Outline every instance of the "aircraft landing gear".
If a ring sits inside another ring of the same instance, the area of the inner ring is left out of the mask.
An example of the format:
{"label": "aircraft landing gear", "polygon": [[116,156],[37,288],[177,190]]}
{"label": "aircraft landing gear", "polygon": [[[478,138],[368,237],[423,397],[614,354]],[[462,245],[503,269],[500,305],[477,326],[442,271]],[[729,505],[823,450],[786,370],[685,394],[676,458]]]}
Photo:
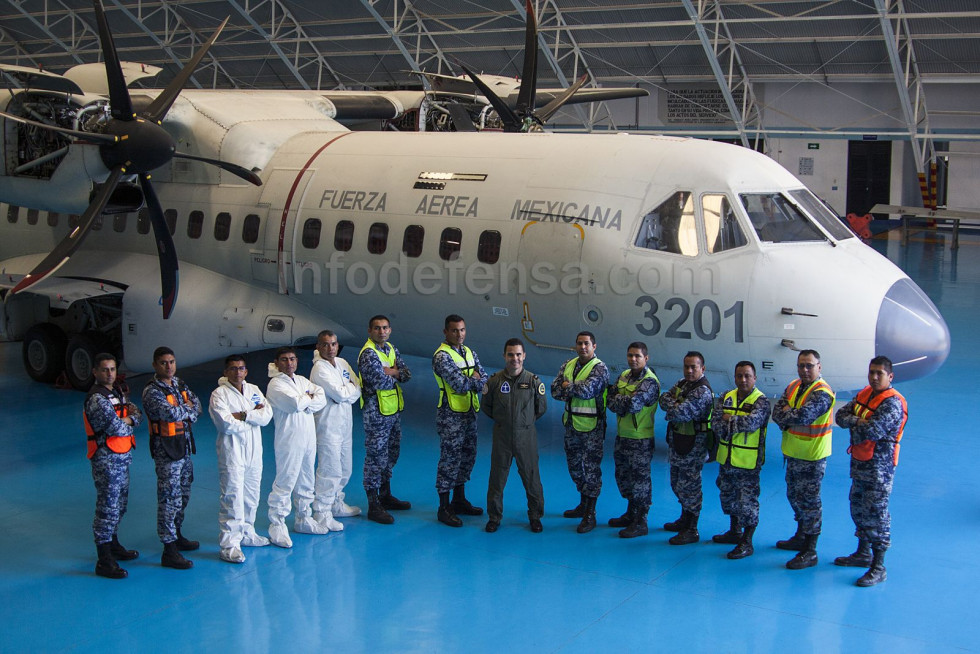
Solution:
{"label": "aircraft landing gear", "polygon": [[23,338],[22,351],[24,366],[29,376],[36,381],[46,383],[52,383],[65,368],[67,343],[68,339],[62,329],[51,323],[40,323],[30,328]]}

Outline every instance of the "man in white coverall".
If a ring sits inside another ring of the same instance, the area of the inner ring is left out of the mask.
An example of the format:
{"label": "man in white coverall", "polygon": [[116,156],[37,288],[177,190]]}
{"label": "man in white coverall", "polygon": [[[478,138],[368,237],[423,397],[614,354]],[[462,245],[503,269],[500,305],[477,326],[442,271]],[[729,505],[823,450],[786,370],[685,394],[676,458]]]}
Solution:
{"label": "man in white coverall", "polygon": [[218,388],[212,392],[209,405],[209,413],[217,432],[216,442],[220,489],[219,512],[219,555],[222,560],[233,563],[241,563],[245,561],[241,546],[267,546],[270,540],[255,533],[254,525],[260,492],[263,453],[261,428],[272,420],[272,409],[258,387],[245,381],[248,369],[242,355],[230,355],[225,360],[224,376],[218,379]]}
{"label": "man in white coverall", "polygon": [[315,498],[313,503],[314,521],[332,531],[342,531],[344,526],[334,518],[358,516],[361,512],[360,508],[347,505],[344,501],[345,496],[344,489],[352,474],[352,404],[359,400],[361,394],[356,375],[347,361],[338,356],[339,346],[336,334],[328,329],[318,333],[316,352],[310,377],[312,382],[322,388],[326,397],[326,406],[315,414],[317,451],[317,465],[315,473]]}
{"label": "man in white coverall", "polygon": [[298,361],[294,348],[282,347],[276,351],[275,365],[277,373],[272,376],[267,389],[267,398],[272,407],[275,426],[274,446],[277,472],[268,501],[270,525],[269,538],[274,545],[287,548],[293,546],[284,522],[290,511],[290,497],[292,496],[296,511],[294,529],[297,533],[318,534],[328,533],[311,516],[311,506],[314,496],[314,466],[316,450],[316,432],[313,414],[325,407],[326,399],[321,388],[296,372]]}

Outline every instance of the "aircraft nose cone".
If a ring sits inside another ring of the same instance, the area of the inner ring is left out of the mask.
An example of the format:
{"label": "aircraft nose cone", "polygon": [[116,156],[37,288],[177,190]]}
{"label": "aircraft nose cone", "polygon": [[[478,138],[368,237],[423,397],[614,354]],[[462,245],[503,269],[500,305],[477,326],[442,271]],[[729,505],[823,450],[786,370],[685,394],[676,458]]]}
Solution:
{"label": "aircraft nose cone", "polygon": [[895,381],[906,381],[923,377],[933,373],[945,362],[950,350],[950,335],[948,327],[935,305],[921,289],[910,280],[906,278],[895,282],[884,296],[876,325],[876,354],[886,356],[893,361]]}

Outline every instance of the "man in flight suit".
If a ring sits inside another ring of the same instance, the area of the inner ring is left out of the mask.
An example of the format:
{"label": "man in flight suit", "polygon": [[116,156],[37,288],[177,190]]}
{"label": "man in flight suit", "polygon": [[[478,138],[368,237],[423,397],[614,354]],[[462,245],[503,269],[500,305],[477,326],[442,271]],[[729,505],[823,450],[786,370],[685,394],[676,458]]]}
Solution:
{"label": "man in flight suit", "polygon": [[487,496],[488,521],[485,528],[488,533],[496,532],[502,518],[502,497],[512,460],[516,459],[518,470],[526,492],[531,532],[540,533],[543,529],[541,519],[544,509],[544,499],[538,464],[538,451],[535,421],[546,412],[547,406],[545,386],[538,377],[524,368],[525,352],[523,341],[512,337],[504,345],[505,369],[491,376],[484,389],[481,410],[494,421],[491,463]]}

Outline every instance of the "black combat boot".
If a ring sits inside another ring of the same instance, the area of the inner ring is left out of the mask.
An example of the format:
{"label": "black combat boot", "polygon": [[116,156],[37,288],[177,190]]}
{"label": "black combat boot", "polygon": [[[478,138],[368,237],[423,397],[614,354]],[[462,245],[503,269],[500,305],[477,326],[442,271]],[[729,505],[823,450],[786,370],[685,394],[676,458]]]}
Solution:
{"label": "black combat boot", "polygon": [[796,532],[793,536],[786,540],[777,541],[776,547],[780,549],[795,551],[803,551],[804,545],[804,536],[798,522]]}
{"label": "black combat boot", "polygon": [[379,498],[383,508],[389,510],[409,510],[411,507],[411,502],[400,500],[392,495],[390,488],[390,480],[383,483],[379,492]]}
{"label": "black combat boot", "polygon": [[367,494],[369,506],[367,515],[368,519],[377,523],[382,524],[389,525],[394,523],[394,519],[385,509],[381,502],[378,490],[368,490]]}
{"label": "black combat boot", "polygon": [[680,532],[684,528],[686,521],[686,512],[682,509],[681,516],[677,520],[663,524],[663,529],[671,532]]}
{"label": "black combat boot", "polygon": [[583,515],[582,519],[576,529],[577,533],[581,534],[590,532],[596,527],[596,515],[595,510],[597,498],[593,497],[585,497]]}
{"label": "black combat boot", "polygon": [[816,565],[818,561],[816,550],[816,546],[819,534],[808,534],[804,536],[803,549],[792,559],[786,565],[787,569],[797,570],[812,567]]}
{"label": "black combat boot", "polygon": [[130,550],[121,545],[116,534],[114,534],[110,542],[111,552],[115,561],[125,561],[137,559],[139,555],[139,552],[135,550]]}
{"label": "black combat boot", "polygon": [[568,518],[582,518],[584,515],[584,509],[586,500],[586,496],[584,494],[580,496],[580,502],[577,506],[572,509],[567,510],[563,512],[563,517]]}
{"label": "black combat boot", "polygon": [[726,554],[727,558],[734,560],[742,559],[752,555],[754,551],[752,540],[756,526],[746,526],[738,543],[734,549]]}
{"label": "black combat boot", "polygon": [[164,550],[161,559],[161,566],[166,567],[183,570],[189,569],[193,566],[193,562],[187,559],[181,554],[177,545],[177,541],[164,544]]}
{"label": "black combat boot", "polygon": [[862,587],[870,587],[886,580],[887,578],[887,573],[883,562],[886,550],[876,548],[873,552],[871,567],[865,574],[856,581],[856,585]]}
{"label": "black combat boot", "polygon": [[835,565],[846,567],[862,567],[866,568],[871,566],[873,560],[870,542],[866,540],[859,539],[857,550],[852,555],[837,557],[834,561]]}
{"label": "black combat boot", "polygon": [[632,522],[619,532],[619,537],[624,538],[631,538],[648,535],[647,515],[649,506],[639,506],[634,504],[634,513]]}
{"label": "black combat boot", "polygon": [[176,546],[179,551],[193,551],[199,549],[200,545],[199,541],[195,541],[187,539],[181,533],[179,527],[176,531],[177,537]]}
{"label": "black combat boot", "polygon": [[437,514],[438,521],[452,527],[462,527],[462,521],[455,513],[451,505],[449,497],[449,492],[442,492],[438,494],[440,502]]}
{"label": "black combat boot", "polygon": [[454,489],[451,505],[453,512],[458,515],[479,516],[483,514],[483,508],[474,506],[470,503],[465,496],[464,485],[461,484]]}
{"label": "black combat boot", "polygon": [[712,542],[722,544],[737,544],[740,542],[742,533],[737,516],[730,516],[730,527],[728,531],[723,533],[712,536]]}
{"label": "black combat boot", "polygon": [[122,579],[128,577],[128,572],[119,566],[112,554],[111,547],[111,542],[97,544],[98,559],[95,568],[96,575],[112,579]]}
{"label": "black combat boot", "polygon": [[632,522],[634,518],[636,509],[635,503],[631,500],[629,500],[627,509],[625,513],[619,517],[608,519],[608,526],[616,528],[621,528],[629,526]]}
{"label": "black combat boot", "polygon": [[699,516],[687,511],[683,511],[681,520],[685,523],[679,532],[668,540],[669,544],[674,545],[683,545],[695,543],[699,542],[700,536],[697,528]]}

